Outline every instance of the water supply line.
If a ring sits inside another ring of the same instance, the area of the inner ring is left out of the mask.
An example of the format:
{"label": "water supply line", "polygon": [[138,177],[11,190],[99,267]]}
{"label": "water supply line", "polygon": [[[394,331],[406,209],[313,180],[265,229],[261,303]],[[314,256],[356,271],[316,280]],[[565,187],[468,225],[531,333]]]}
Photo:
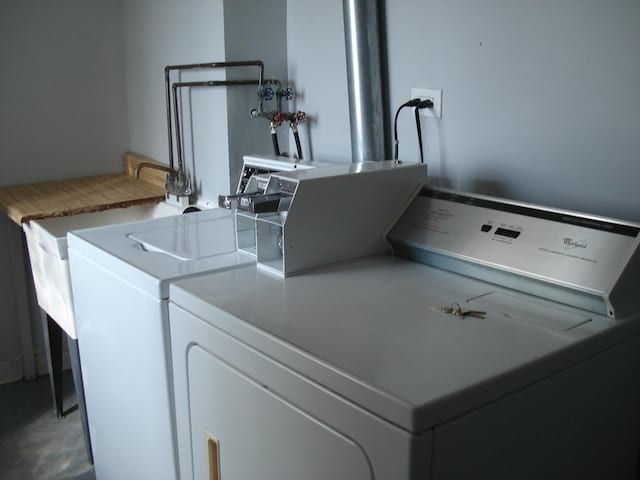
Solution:
{"label": "water supply line", "polygon": [[[260,100],[259,107],[251,110],[250,115],[254,118],[264,118],[268,121],[270,134],[271,136],[274,155],[281,156],[277,134],[277,129],[282,123],[277,119],[281,112],[282,98],[282,90],[281,82],[276,79],[266,79],[258,91],[258,95]],[[263,106],[265,100],[270,101],[276,98],[276,107],[275,111],[264,111]],[[266,85],[275,85],[275,90],[271,87]]]}
{"label": "water supply line", "polygon": [[349,100],[352,162],[362,162],[368,160],[381,161],[385,159],[385,130],[381,60],[380,30],[378,4],[377,0],[343,0],[343,7],[347,61],[347,69]]}
{"label": "water supply line", "polygon": [[[258,94],[260,100],[258,109],[254,109],[250,112],[251,116],[255,118],[264,117],[269,119],[273,117],[274,113],[282,112],[282,97],[287,95],[288,90],[283,90],[280,80],[275,79],[264,79],[262,85],[259,89]],[[264,112],[263,105],[264,100],[269,101],[274,98],[276,98],[276,108],[275,112]],[[269,85],[275,86],[275,90],[271,87]]]}
{"label": "water supply line", "polygon": [[272,129],[275,122],[275,126],[279,126],[285,121],[289,123],[289,126],[293,134],[296,147],[298,160],[303,160],[303,154],[298,129],[298,125],[304,122],[306,118],[306,113],[302,111],[298,111],[294,112],[279,112],[274,118],[274,122],[272,122]]}
{"label": "water supply line", "polygon": [[[286,113],[286,119],[288,122],[291,130],[293,134],[297,152],[297,156],[298,160],[303,160],[303,154],[299,135],[298,126],[303,123],[306,119],[306,113],[302,111],[298,111],[294,112]],[[290,101],[294,99],[295,95],[295,91],[292,87],[288,87],[287,89],[283,91],[282,96]]]}
{"label": "water supply line", "polygon": [[277,128],[280,124],[274,117],[269,123],[270,132],[271,136],[274,153],[275,156],[281,156],[277,134]]}
{"label": "water supply line", "polygon": [[[173,84],[173,91],[176,125],[176,139],[178,155],[178,174],[174,177],[169,178],[168,192],[179,196],[188,196],[191,192],[187,176],[184,167],[180,134],[177,95],[176,90],[181,87],[222,86],[257,85],[261,93],[264,79],[264,65],[262,61],[257,60],[253,61],[212,62],[165,66],[165,79],[167,123],[169,154],[169,167],[174,169],[173,143],[170,75],[172,71],[227,68],[256,66],[259,70],[258,78],[254,80],[230,80],[195,82],[179,82]],[[262,114],[263,104],[262,99],[260,96],[257,110]]]}
{"label": "water supply line", "polygon": [[[268,120],[275,155],[280,156],[280,151],[277,135],[277,129],[284,120],[288,121],[294,136],[299,160],[303,157],[297,125],[303,122],[306,116],[305,112],[282,113],[282,98],[290,100],[295,96],[292,88],[283,89],[280,81],[276,79],[264,79],[264,67],[263,62],[257,61],[214,62],[166,66],[165,71],[166,104],[167,112],[167,123],[170,169],[176,170],[177,174],[167,177],[167,191],[179,197],[190,195],[191,191],[190,183],[185,170],[181,134],[180,115],[178,105],[178,90],[182,88],[203,87],[258,85],[258,107],[251,110],[250,115],[254,118],[264,118]],[[170,77],[171,71],[240,67],[255,66],[259,68],[259,75],[257,80],[252,79],[236,80],[217,80],[182,82],[175,82],[171,84]],[[271,100],[276,97],[276,110],[268,112],[264,110],[264,101]],[[179,168],[175,169],[172,123],[175,122],[176,148]],[[172,118],[172,101],[174,110]]]}
{"label": "water supply line", "polygon": [[260,85],[257,80],[226,80],[222,81],[218,80],[213,81],[208,81],[176,82],[172,84],[172,92],[174,108],[174,119],[176,131],[176,148],[178,156],[178,174],[175,178],[174,184],[175,188],[183,193],[183,195],[191,195],[191,190],[189,182],[184,166],[184,156],[182,146],[180,118],[178,104],[178,97],[177,93],[180,88],[205,87],[232,86]]}
{"label": "water supply line", "polygon": [[[301,111],[291,112],[285,112],[282,108],[282,98],[290,101],[296,96],[293,87],[283,88],[278,80],[264,80],[264,86],[260,94],[261,98],[268,101],[272,100],[276,98],[276,111],[264,111],[260,112],[256,109],[252,110],[251,115],[255,118],[262,117],[267,119],[269,123],[269,128],[272,140],[274,153],[277,157],[281,155],[277,134],[277,128],[281,126],[284,121],[288,122],[294,137],[297,152],[298,160],[302,160],[303,156],[301,144],[297,126],[305,121],[306,117],[306,113]],[[272,83],[276,85],[276,89],[265,86]]]}
{"label": "water supply line", "polygon": [[293,133],[297,151],[298,156],[298,160],[303,160],[303,155],[298,129],[298,125],[304,122],[306,116],[305,112],[298,111],[293,119],[289,122],[291,130]]}

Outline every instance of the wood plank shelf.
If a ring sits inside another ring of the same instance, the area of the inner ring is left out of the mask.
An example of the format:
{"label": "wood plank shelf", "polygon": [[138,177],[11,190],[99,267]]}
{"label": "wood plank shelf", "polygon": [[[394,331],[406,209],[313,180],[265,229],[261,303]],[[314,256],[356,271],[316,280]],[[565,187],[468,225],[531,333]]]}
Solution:
{"label": "wood plank shelf", "polygon": [[126,153],[124,157],[125,173],[71,179],[39,183],[0,187],[0,210],[4,211],[10,219],[19,225],[30,220],[72,215],[149,203],[157,203],[163,200],[165,195],[164,179],[166,174],[157,170],[145,169],[141,172],[140,179],[133,178],[135,167],[141,161],[159,163],[152,160],[133,153]]}

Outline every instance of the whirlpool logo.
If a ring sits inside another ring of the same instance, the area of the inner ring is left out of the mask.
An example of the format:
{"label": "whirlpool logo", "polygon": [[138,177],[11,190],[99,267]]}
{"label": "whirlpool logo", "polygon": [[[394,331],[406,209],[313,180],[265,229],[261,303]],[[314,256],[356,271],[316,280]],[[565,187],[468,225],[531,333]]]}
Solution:
{"label": "whirlpool logo", "polygon": [[569,237],[564,237],[563,240],[564,248],[566,249],[570,249],[581,248],[586,249],[587,247],[587,242],[584,240],[576,240]]}

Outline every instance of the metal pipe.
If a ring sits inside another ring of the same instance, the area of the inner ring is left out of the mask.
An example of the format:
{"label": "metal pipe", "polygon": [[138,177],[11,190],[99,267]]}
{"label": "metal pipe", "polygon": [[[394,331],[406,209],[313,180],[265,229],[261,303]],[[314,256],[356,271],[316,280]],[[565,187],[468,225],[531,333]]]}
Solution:
{"label": "metal pipe", "polygon": [[[264,67],[263,62],[257,60],[253,61],[212,62],[165,66],[165,88],[166,100],[167,122],[168,141],[169,151],[169,163],[170,167],[174,168],[173,147],[173,135],[172,130],[171,105],[170,72],[176,70],[211,69],[222,68],[227,68],[253,66],[259,67],[259,77],[257,81],[259,86],[262,85],[264,74]],[[259,110],[262,111],[262,99],[259,99]],[[177,110],[177,103],[175,107]]]}
{"label": "metal pipe", "polygon": [[[180,121],[177,91],[181,88],[204,87],[231,86],[245,86],[256,85],[261,86],[263,79],[261,74],[260,80],[214,80],[204,81],[176,82],[171,85],[172,90],[174,109],[174,119],[176,130],[176,148],[178,155],[178,173],[177,178],[185,185],[187,190],[190,189],[187,183],[186,173],[184,169],[184,163],[182,145]],[[171,164],[174,158],[171,156],[170,168],[174,168]],[[172,137],[171,130],[168,134]],[[231,63],[242,63],[240,62],[228,62]],[[172,123],[168,121],[168,126]]]}
{"label": "metal pipe", "polygon": [[205,87],[228,86],[238,86],[255,85],[259,85],[259,82],[256,80],[217,80],[213,81],[203,81],[181,82],[176,82],[172,84],[172,88],[191,87]]}
{"label": "metal pipe", "polygon": [[385,159],[385,128],[383,99],[378,1],[373,0],[343,0],[349,100],[352,159],[353,163],[368,160],[381,161]]}
{"label": "metal pipe", "polygon": [[176,140],[178,156],[178,172],[184,172],[182,154],[182,148],[181,131],[179,114],[177,94],[177,85],[173,83],[172,90],[173,94],[174,110],[175,123],[176,133]]}

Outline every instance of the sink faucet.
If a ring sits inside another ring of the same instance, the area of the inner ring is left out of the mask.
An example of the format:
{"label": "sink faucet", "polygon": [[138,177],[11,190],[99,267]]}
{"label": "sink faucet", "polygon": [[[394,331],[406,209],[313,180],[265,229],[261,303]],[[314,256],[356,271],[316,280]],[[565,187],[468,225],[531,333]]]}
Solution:
{"label": "sink faucet", "polygon": [[144,168],[150,168],[159,170],[167,172],[171,176],[177,176],[178,172],[174,169],[170,167],[159,164],[148,162],[140,162],[136,167],[134,173],[134,178],[139,178],[140,171]]}
{"label": "sink faucet", "polygon": [[168,166],[150,162],[140,162],[136,167],[133,174],[134,178],[139,178],[140,171],[144,168],[151,168],[167,172],[167,177],[165,186],[168,193],[180,197],[188,196],[191,194],[191,190],[188,179],[177,170]]}

